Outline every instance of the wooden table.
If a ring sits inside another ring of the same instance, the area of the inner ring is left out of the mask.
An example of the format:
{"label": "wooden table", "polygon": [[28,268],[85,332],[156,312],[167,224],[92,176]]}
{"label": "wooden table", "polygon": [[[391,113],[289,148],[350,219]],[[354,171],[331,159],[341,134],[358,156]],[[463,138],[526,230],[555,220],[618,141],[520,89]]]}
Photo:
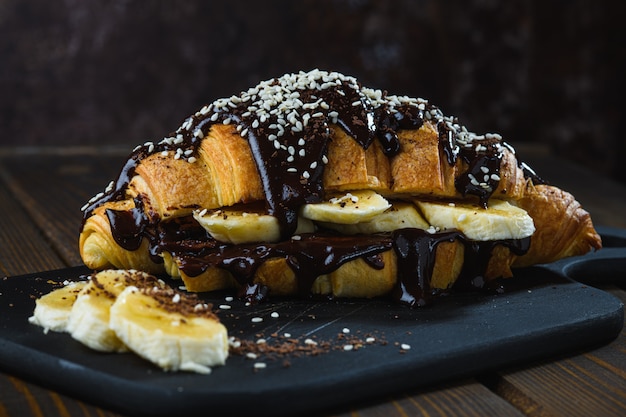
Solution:
{"label": "wooden table", "polygon": [[[383,401],[353,405],[336,411],[332,415],[357,416],[522,416],[626,416],[626,334],[623,330],[616,339],[607,345],[530,364],[414,391],[400,393]],[[0,277],[37,272],[82,264],[76,246],[81,215],[79,208],[92,196],[103,189],[116,174],[127,152],[116,148],[72,148],[46,149],[34,148],[0,149]],[[545,152],[528,149],[524,157],[543,177],[573,193],[593,217],[597,225],[626,228],[626,188],[579,167],[551,157]],[[41,387],[4,373],[0,373],[0,416],[112,416],[116,414]],[[626,301],[626,270],[624,281],[603,285],[603,289]]]}

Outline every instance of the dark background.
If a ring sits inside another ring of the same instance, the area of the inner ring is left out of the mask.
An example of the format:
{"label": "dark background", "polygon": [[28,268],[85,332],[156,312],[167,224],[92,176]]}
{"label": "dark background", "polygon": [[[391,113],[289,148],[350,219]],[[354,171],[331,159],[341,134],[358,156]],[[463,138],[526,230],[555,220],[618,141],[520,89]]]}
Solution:
{"label": "dark background", "polygon": [[115,1],[61,0],[45,1],[0,0],[0,146],[128,145],[129,149],[148,140],[158,140],[178,127],[185,117],[217,98],[237,93],[260,81],[289,72],[316,68],[339,71],[357,77],[363,84],[398,94],[425,97],[477,133],[499,132],[511,143],[535,144],[626,183],[626,171],[623,167],[626,144],[622,129],[625,114],[626,24],[623,2],[595,1],[392,0],[211,1]]}

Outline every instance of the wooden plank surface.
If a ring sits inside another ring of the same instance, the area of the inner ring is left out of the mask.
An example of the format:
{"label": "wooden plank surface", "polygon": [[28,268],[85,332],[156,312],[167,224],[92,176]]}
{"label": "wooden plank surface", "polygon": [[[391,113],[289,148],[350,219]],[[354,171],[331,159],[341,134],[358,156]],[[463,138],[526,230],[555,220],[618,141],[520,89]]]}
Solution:
{"label": "wooden plank surface", "polygon": [[67,156],[57,155],[29,155],[25,156],[14,156],[3,161],[4,171],[3,175],[6,185],[44,235],[48,241],[56,243],[56,250],[68,266],[81,265],[77,245],[77,240],[81,219],[80,207],[92,196],[105,188],[109,180],[114,177],[119,168],[120,157],[91,158],[84,155],[71,155]]}
{"label": "wooden plank surface", "polygon": [[5,183],[0,181],[0,273],[6,276],[23,274],[39,270],[55,269],[67,266],[58,256],[54,248],[48,242],[41,230],[33,221],[20,201],[16,200],[5,185]]}
{"label": "wooden plank surface", "polygon": [[[601,415],[626,415],[626,337],[624,331],[614,342],[585,352],[487,375],[438,387],[401,394],[392,398],[367,404],[354,404],[332,414],[343,416],[400,416],[417,415],[440,416]],[[125,154],[88,152],[84,154],[0,155],[0,272],[8,276],[81,264],[77,246],[78,227],[80,223],[80,207],[93,195],[103,189],[119,170]],[[536,168],[555,183],[573,192],[592,214],[597,224],[626,227],[626,187],[598,180],[593,174],[540,155],[533,159]],[[111,416],[115,414],[47,390],[5,374],[0,374],[0,417],[29,415],[38,416]],[[611,287],[610,291],[626,301],[624,285]]]}

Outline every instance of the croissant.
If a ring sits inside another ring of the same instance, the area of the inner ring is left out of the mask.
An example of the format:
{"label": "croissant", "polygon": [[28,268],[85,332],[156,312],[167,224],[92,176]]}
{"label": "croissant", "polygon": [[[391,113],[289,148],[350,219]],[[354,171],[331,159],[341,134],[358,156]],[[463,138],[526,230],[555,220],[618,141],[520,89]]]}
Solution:
{"label": "croissant", "polygon": [[545,183],[498,134],[477,135],[424,99],[393,95],[363,86],[354,78],[335,72],[315,70],[269,79],[233,97],[218,99],[192,115],[174,132],[158,142],[147,142],[133,150],[114,182],[84,205],[79,247],[84,264],[93,269],[128,268],[180,277],[190,292],[235,288],[249,301],[260,301],[269,295],[324,295],[338,297],[373,297],[390,295],[410,305],[425,305],[437,293],[485,286],[497,278],[513,276],[512,268],[550,262],[602,247],[589,215],[569,193]]}

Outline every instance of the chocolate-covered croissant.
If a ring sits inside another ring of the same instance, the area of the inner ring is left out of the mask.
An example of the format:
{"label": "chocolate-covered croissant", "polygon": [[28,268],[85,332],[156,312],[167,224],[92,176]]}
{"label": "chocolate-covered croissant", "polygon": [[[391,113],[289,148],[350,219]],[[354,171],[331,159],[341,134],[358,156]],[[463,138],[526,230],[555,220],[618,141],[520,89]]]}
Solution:
{"label": "chocolate-covered croissant", "polygon": [[182,278],[189,291],[207,291],[235,286],[251,301],[259,301],[269,294],[288,295],[317,293],[345,297],[372,297],[390,294],[411,305],[423,305],[433,293],[469,286],[478,287],[495,278],[512,276],[511,267],[545,263],[602,247],[589,215],[569,193],[544,183],[497,134],[476,135],[424,99],[393,95],[361,86],[356,79],[337,73],[316,70],[287,75],[263,82],[238,95],[216,100],[187,119],[178,130],[158,142],[148,142],[134,149],[115,181],[83,207],[84,221],[80,236],[80,253],[89,268],[133,268]]}

